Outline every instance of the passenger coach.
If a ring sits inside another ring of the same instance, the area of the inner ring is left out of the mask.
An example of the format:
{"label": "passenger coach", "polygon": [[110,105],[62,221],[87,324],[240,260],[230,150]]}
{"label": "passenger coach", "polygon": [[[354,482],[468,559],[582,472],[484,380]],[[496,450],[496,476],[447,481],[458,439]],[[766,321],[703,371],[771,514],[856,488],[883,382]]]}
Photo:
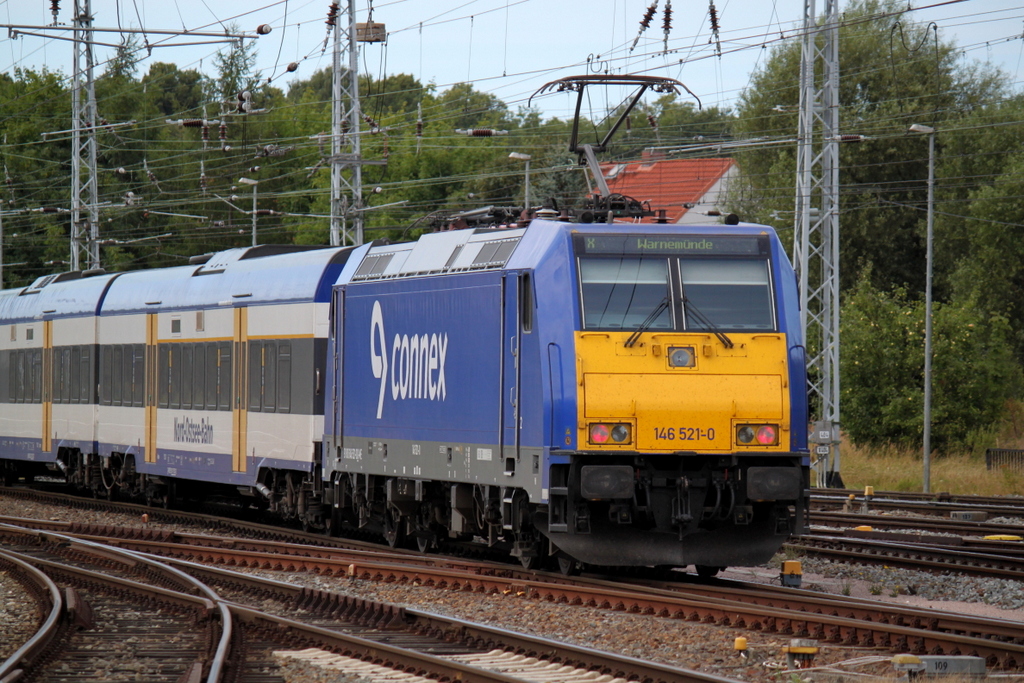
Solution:
{"label": "passenger coach", "polygon": [[322,518],[314,485],[323,425],[324,364],[330,291],[350,250],[266,246],[225,251],[195,259],[187,266],[86,277],[77,272],[38,279],[31,287],[0,293],[0,399],[7,402],[0,419],[0,448],[8,476],[47,470],[66,473],[68,480],[107,496],[118,490],[156,502],[169,501],[178,482],[195,482],[191,491],[240,491],[283,513],[314,524]]}

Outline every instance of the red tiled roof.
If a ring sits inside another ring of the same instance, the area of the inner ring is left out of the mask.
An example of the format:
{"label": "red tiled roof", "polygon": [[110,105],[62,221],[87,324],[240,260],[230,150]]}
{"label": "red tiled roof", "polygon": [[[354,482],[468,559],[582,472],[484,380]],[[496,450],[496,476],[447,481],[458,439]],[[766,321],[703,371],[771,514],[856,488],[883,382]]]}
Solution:
{"label": "red tiled roof", "polygon": [[[624,164],[602,163],[601,168],[611,192],[625,195],[643,202],[649,202],[652,209],[666,209],[669,222],[676,223],[687,211],[685,204],[696,204],[728,171],[735,161],[727,158],[710,158],[706,159],[650,159]],[[644,218],[642,222],[653,222],[653,217]]]}

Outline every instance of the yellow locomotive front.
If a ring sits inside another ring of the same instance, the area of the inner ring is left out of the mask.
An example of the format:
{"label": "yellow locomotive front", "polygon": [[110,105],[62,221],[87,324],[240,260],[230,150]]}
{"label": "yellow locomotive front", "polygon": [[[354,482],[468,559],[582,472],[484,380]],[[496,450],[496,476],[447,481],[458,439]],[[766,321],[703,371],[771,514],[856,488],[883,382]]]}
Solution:
{"label": "yellow locomotive front", "polygon": [[787,536],[802,527],[807,470],[805,370],[796,319],[797,306],[793,273],[773,231],[753,227],[666,228],[665,232],[576,234],[573,240],[581,319],[575,333],[577,422],[577,448],[571,464],[553,477],[549,538],[569,555],[600,564],[629,564],[630,554],[643,554],[652,564],[695,565],[704,575],[724,566],[760,564],[770,558]]}

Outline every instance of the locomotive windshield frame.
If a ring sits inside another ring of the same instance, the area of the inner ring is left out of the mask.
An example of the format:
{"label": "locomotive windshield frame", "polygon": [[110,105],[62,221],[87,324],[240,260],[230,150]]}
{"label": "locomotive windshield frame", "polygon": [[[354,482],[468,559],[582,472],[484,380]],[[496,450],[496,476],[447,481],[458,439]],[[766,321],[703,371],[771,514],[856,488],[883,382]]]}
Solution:
{"label": "locomotive windshield frame", "polygon": [[684,238],[637,234],[575,234],[574,240],[582,329],[597,331],[647,330],[681,332],[777,332],[778,326],[769,243],[765,235],[714,235]]}

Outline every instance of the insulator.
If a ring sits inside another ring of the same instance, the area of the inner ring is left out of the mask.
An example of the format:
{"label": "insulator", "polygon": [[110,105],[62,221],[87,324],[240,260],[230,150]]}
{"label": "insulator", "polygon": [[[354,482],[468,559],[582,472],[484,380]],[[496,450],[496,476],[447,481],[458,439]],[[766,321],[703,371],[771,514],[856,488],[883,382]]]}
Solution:
{"label": "insulator", "polygon": [[227,124],[224,122],[222,122],[219,127],[219,139],[224,142],[227,138]]}
{"label": "insulator", "polygon": [[664,11],[663,22],[663,29],[666,34],[671,30],[672,22],[671,24],[672,17],[671,0],[667,0]]}
{"label": "insulator", "polygon": [[148,177],[151,182],[156,183],[157,179],[156,175],[152,172],[148,170],[146,172]]}
{"label": "insulator", "polygon": [[201,128],[202,128],[201,133],[201,137],[204,142],[209,142],[209,125],[204,122]]}
{"label": "insulator", "polygon": [[507,135],[509,131],[490,129],[456,129],[456,133],[473,137],[485,137],[503,135]]}
{"label": "insulator", "polygon": [[272,216],[277,214],[277,212],[273,210],[267,209],[258,209],[255,213],[256,216]]}
{"label": "insulator", "polygon": [[383,147],[382,156],[385,160],[389,158],[389,139],[386,134],[383,139]]}
{"label": "insulator", "polygon": [[290,73],[294,72],[298,69],[299,65],[297,62],[290,62],[286,68],[286,71]]}
{"label": "insulator", "polygon": [[201,119],[182,119],[177,122],[179,126],[189,128],[203,127],[206,123]]}
{"label": "insulator", "polygon": [[657,0],[647,8],[643,18],[640,23],[641,31],[645,30],[648,28],[657,8]]}
{"label": "insulator", "polygon": [[709,15],[711,28],[713,32],[719,32],[719,27],[716,6],[712,2],[709,6]]}
{"label": "insulator", "polygon": [[369,115],[363,114],[362,118],[366,123],[370,125],[372,129],[376,129],[379,130],[379,124],[371,117]]}
{"label": "insulator", "polygon": [[208,180],[206,174],[202,173],[199,179],[199,186],[202,192],[206,192],[208,185]]}
{"label": "insulator", "polygon": [[421,119],[417,120],[416,127],[416,136],[418,137],[422,137],[423,133],[423,123]]}
{"label": "insulator", "polygon": [[329,7],[326,23],[328,26],[332,28],[336,26],[336,21],[339,11],[339,2],[332,2]]}
{"label": "insulator", "polygon": [[272,27],[268,24],[262,24],[257,27],[256,32],[259,35],[266,35],[272,32]]}
{"label": "insulator", "polygon": [[658,128],[658,122],[654,115],[648,113],[647,118],[649,124],[652,129],[657,130]]}
{"label": "insulator", "polygon": [[54,19],[55,24],[60,10],[60,0],[51,0],[50,9],[52,15]]}

